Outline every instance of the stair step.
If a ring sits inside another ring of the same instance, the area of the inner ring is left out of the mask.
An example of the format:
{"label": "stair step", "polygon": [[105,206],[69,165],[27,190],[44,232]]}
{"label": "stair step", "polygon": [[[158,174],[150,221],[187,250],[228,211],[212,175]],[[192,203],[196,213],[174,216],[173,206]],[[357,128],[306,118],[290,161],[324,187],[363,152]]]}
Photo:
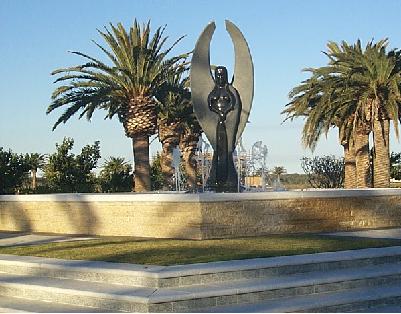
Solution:
{"label": "stair step", "polygon": [[174,288],[158,289],[152,294],[151,299],[153,303],[167,302],[176,300],[181,292],[185,290],[185,295],[180,296],[182,299],[193,298],[202,298],[214,296],[221,296],[235,294],[246,294],[267,291],[274,291],[279,297],[283,292],[279,290],[291,289],[296,290],[296,294],[300,294],[304,289],[306,293],[312,293],[349,288],[349,286],[362,286],[379,284],[384,282],[389,283],[392,281],[401,281],[401,263],[388,264],[384,267],[377,265],[354,269],[338,270],[321,272],[322,271],[283,276],[271,278],[245,280],[226,283],[227,282],[205,285],[199,285],[182,288]]}
{"label": "stair step", "polygon": [[0,272],[12,274],[32,276],[37,276],[53,278],[60,278],[73,279],[94,282],[101,282],[105,283],[130,285],[134,286],[157,287],[157,272],[166,266],[152,266],[123,263],[114,263],[97,261],[75,260],[65,260],[59,259],[28,256],[19,256],[4,254],[0,254]]}
{"label": "stair step", "polygon": [[384,309],[388,308],[401,309],[397,304],[401,304],[401,285],[398,284],[375,287],[369,287],[318,294],[307,295],[257,302],[250,304],[235,304],[208,308],[196,309],[191,309],[200,312],[208,312],[231,313],[272,312],[278,313],[301,312],[370,312],[371,308],[374,312],[381,307]]}
{"label": "stair step", "polygon": [[319,272],[278,277],[274,280],[268,279],[263,279],[243,281],[228,283],[221,283],[213,285],[185,287],[185,294],[178,298],[179,288],[161,289],[152,294],[150,300],[153,304],[153,311],[164,311],[183,312],[204,307],[209,308],[218,307],[227,304],[249,304],[266,300],[271,300],[313,294],[324,294],[333,291],[338,291],[369,286],[380,285],[397,282],[401,281],[401,264],[395,265],[387,265],[385,269],[379,266],[373,266],[362,269],[355,270],[355,269],[344,271],[339,270],[331,272]]}
{"label": "stair step", "polygon": [[23,276],[1,273],[0,276],[0,295],[7,296],[17,296],[28,299],[53,302],[56,303],[74,305],[78,304],[87,307],[104,309],[116,312],[143,312],[147,310],[147,302],[150,295],[154,292],[155,288],[150,288],[116,285],[105,283],[90,282],[68,279],[50,278],[30,276]]}
{"label": "stair step", "polygon": [[0,271],[13,274],[38,276],[54,278],[64,278],[81,280],[93,282],[98,282],[155,288],[180,287],[204,284],[213,284],[217,282],[228,282],[259,278],[272,278],[284,275],[317,271],[326,271],[336,269],[343,269],[351,267],[362,267],[375,264],[392,263],[401,261],[401,246],[396,247],[376,248],[335,252],[266,258],[260,258],[186,265],[168,266],[136,265],[132,264],[89,261],[64,260],[23,256],[0,255]]}
{"label": "stair step", "polygon": [[109,310],[85,307],[77,305],[72,305],[62,304],[51,302],[42,301],[19,298],[7,296],[8,297],[0,296],[0,312],[3,313],[62,313],[96,313],[113,312]]}
{"label": "stair step", "polygon": [[245,280],[204,285],[197,285],[178,288],[158,288],[137,287],[126,285],[117,285],[68,279],[50,278],[0,273],[0,295],[7,296],[13,296],[17,295],[23,298],[54,302],[73,305],[78,304],[88,307],[100,308],[115,311],[134,312],[153,311],[186,311],[190,309],[223,305],[229,303],[246,303],[255,302],[266,299],[273,299],[285,297],[363,287],[399,281],[401,280],[401,263],[386,264],[386,268],[380,265],[362,267],[357,269],[351,269],[303,273],[272,278]]}
{"label": "stair step", "polygon": [[397,306],[397,304],[391,304],[380,305],[380,304],[373,306],[369,307],[368,309],[364,308],[360,309],[356,309],[351,312],[356,313],[367,313],[365,312],[374,313],[401,313],[401,304],[399,301]]}

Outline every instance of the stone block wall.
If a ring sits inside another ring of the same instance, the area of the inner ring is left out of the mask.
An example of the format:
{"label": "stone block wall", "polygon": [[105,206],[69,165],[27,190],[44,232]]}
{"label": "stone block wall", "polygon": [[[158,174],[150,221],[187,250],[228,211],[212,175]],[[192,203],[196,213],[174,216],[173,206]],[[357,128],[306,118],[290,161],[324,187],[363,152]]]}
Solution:
{"label": "stone block wall", "polygon": [[299,233],[308,232],[325,232],[355,230],[370,228],[383,228],[401,226],[401,196],[393,196],[385,197],[377,196],[375,197],[314,198],[289,199],[277,200],[264,200],[236,202],[226,202],[224,208],[218,203],[210,203],[202,204],[202,234],[204,238],[216,238],[230,236],[247,236],[267,234]]}
{"label": "stone block wall", "polygon": [[201,221],[199,207],[195,206],[188,206],[182,203],[169,203],[163,205],[157,202],[136,201],[79,201],[75,200],[65,201],[20,201],[14,202],[0,200],[0,230],[11,231],[23,231],[65,234],[111,236],[134,236],[164,238],[201,238],[199,222]]}
{"label": "stone block wall", "polygon": [[203,239],[261,235],[276,233],[325,232],[401,226],[401,189],[369,189],[365,190],[321,190],[311,191],[222,194],[91,194],[30,195],[0,196],[0,231],[20,231],[67,234],[80,234],[106,236],[139,236],[143,237]]}

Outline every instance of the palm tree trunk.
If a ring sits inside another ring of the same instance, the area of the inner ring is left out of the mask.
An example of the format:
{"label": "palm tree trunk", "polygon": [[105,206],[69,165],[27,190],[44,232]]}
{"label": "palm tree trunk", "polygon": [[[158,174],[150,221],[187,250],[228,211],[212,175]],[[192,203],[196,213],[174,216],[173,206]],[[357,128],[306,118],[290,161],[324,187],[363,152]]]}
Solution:
{"label": "palm tree trunk", "polygon": [[183,152],[184,167],[187,175],[187,184],[190,191],[195,191],[197,186],[196,177],[196,173],[197,165],[195,157],[195,153],[192,149]]}
{"label": "palm tree trunk", "polygon": [[187,176],[187,184],[190,191],[195,191],[197,186],[196,178],[197,168],[197,163],[195,157],[195,151],[191,149],[186,151],[183,154],[184,165]]}
{"label": "palm tree trunk", "polygon": [[176,146],[172,141],[167,140],[162,143],[161,164],[161,169],[163,177],[163,185],[162,189],[165,190],[173,190],[173,181],[174,169],[172,164],[173,158],[173,151]]}
{"label": "palm tree trunk", "polygon": [[187,175],[187,184],[190,191],[195,191],[197,187],[197,179],[196,181],[197,173],[197,167],[196,154],[197,144],[199,140],[200,133],[191,133],[189,134],[185,134],[180,142],[180,149],[182,153],[184,167]]}
{"label": "palm tree trunk", "polygon": [[352,120],[352,117],[349,117],[349,120],[342,124],[336,125],[339,129],[339,143],[343,146],[344,154],[344,188],[349,189],[356,188],[357,184],[356,185],[357,177],[356,172],[355,149],[355,144],[353,139],[348,137],[346,128]]}
{"label": "palm tree trunk", "polygon": [[173,151],[175,147],[179,145],[179,124],[177,121],[169,122],[165,119],[158,119],[158,133],[159,139],[162,144],[161,163],[161,168],[163,179],[163,183],[162,190],[173,190],[174,183],[173,180],[174,170],[172,162],[173,162]]}
{"label": "palm tree trunk", "polygon": [[149,156],[149,136],[143,134],[141,135],[136,135],[132,138],[134,158],[135,168],[134,182],[134,186],[133,191],[138,192],[151,191],[150,171]]}
{"label": "palm tree trunk", "polygon": [[36,181],[37,177],[36,179],[37,170],[35,169],[31,169],[32,177],[32,189],[35,190],[37,186],[37,181],[36,183],[37,179]]}
{"label": "palm tree trunk", "polygon": [[356,131],[355,140],[355,157],[356,173],[357,185],[356,183],[357,188],[365,188],[370,187],[370,173],[369,150],[369,134],[364,130],[360,128]]}
{"label": "palm tree trunk", "polygon": [[374,152],[375,152],[373,160],[373,186],[376,188],[388,188],[390,185],[390,165],[389,142],[389,120],[385,120],[373,119],[373,126]]}
{"label": "palm tree trunk", "polygon": [[344,152],[344,164],[345,162],[344,169],[344,188],[349,189],[356,188],[357,184],[356,179],[357,178],[356,165],[355,151],[354,144],[351,140],[345,144],[343,144]]}

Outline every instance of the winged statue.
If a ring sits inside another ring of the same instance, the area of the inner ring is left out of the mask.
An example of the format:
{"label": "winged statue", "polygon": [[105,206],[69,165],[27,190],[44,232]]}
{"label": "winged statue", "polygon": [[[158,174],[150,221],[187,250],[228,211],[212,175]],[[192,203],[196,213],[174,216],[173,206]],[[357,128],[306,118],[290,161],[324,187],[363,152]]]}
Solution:
{"label": "winged statue", "polygon": [[234,45],[235,60],[234,73],[231,81],[229,81],[227,69],[223,66],[217,66],[212,74],[210,63],[210,43],[216,27],[214,22],[209,23],[201,34],[197,42],[193,53],[190,76],[192,100],[195,114],[214,151],[212,165],[208,183],[209,188],[218,192],[234,192],[237,188],[237,175],[233,160],[233,152],[248,120],[253,98],[254,82],[254,73],[252,60],[248,45],[240,30],[231,22],[226,20],[225,25]]}

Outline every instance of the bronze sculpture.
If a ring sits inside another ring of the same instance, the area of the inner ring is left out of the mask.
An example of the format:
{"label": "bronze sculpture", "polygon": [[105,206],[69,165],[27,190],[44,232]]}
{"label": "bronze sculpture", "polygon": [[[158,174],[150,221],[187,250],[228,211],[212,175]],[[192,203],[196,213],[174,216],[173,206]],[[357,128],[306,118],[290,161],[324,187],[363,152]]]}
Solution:
{"label": "bronze sculpture", "polygon": [[214,150],[212,167],[207,185],[209,189],[219,192],[235,192],[237,188],[237,175],[232,156],[237,142],[242,134],[250,112],[253,95],[253,65],[248,46],[240,30],[230,21],[226,20],[226,28],[230,35],[234,44],[235,56],[235,68],[232,82],[228,82],[227,68],[220,66],[216,68],[214,78],[210,69],[210,42],[215,29],[215,22],[209,23],[198,39],[192,58],[190,75],[192,100],[196,116]]}

